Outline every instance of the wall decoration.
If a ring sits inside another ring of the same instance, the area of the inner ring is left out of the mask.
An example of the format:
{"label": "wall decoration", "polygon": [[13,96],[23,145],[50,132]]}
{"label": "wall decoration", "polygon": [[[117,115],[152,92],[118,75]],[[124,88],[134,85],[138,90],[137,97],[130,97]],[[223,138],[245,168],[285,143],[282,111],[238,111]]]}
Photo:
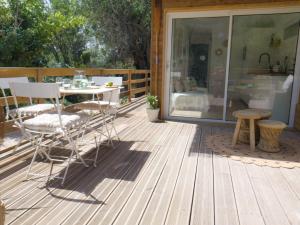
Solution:
{"label": "wall decoration", "polygon": [[217,48],[219,49],[216,49],[215,53],[218,57],[219,56],[223,54],[223,50],[221,48]]}

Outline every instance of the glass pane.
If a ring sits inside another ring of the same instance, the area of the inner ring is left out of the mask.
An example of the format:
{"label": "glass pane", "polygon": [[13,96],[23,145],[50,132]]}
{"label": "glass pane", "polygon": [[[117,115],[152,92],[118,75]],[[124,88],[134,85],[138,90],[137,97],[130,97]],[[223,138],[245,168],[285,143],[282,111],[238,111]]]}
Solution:
{"label": "glass pane", "polygon": [[294,70],[295,66],[297,43],[299,31],[299,25],[300,13],[292,13],[288,14],[256,15],[238,16],[234,16],[233,21],[232,47],[231,52],[229,77],[228,86],[227,111],[227,120],[233,120],[232,112],[239,109],[252,108],[266,109],[272,111],[272,118],[288,123],[292,91]]}
{"label": "glass pane", "polygon": [[170,78],[170,97],[169,114],[172,116],[193,117],[198,118],[222,119],[223,113],[224,91],[227,51],[229,19],[228,17],[219,17],[217,18],[199,18],[177,19],[173,20],[172,40]]}

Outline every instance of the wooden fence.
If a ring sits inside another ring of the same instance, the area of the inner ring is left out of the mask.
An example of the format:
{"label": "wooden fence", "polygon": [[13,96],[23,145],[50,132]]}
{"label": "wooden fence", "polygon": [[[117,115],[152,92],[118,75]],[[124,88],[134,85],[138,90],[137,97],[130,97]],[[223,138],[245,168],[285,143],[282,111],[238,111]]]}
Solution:
{"label": "wooden fence", "polygon": [[[150,81],[150,70],[117,69],[88,68],[84,69],[78,68],[34,68],[20,67],[14,68],[0,67],[0,78],[9,77],[20,77],[24,76],[28,77],[32,79],[36,82],[44,82],[46,77],[51,77],[74,76],[77,70],[84,71],[85,75],[90,76],[123,76],[123,86],[125,87],[125,91],[121,92],[121,96],[128,96],[128,102],[130,103],[132,97],[138,94],[147,94],[150,89],[149,85]],[[3,106],[5,106],[4,98],[0,96],[0,138],[3,137],[5,132],[9,131],[12,123],[10,122],[6,122],[5,119]],[[13,104],[13,97],[8,97],[9,104]],[[20,98],[18,101],[23,102],[27,102],[27,99]]]}

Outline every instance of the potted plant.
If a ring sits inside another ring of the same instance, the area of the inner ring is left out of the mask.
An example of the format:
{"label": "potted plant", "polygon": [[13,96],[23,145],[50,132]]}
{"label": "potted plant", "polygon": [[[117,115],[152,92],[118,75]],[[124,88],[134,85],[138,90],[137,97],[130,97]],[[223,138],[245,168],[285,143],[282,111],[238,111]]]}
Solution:
{"label": "potted plant", "polygon": [[147,109],[146,109],[149,121],[152,122],[154,122],[158,120],[159,108],[157,96],[154,96],[149,94],[146,99],[147,105]]}

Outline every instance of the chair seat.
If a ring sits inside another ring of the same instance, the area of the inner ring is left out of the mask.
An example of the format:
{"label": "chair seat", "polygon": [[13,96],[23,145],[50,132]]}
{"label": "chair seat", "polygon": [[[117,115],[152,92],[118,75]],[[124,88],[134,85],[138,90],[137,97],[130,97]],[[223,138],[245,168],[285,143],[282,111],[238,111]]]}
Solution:
{"label": "chair seat", "polygon": [[31,105],[22,107],[17,109],[11,110],[10,109],[10,114],[14,117],[16,117],[19,112],[21,116],[35,116],[42,113],[47,112],[48,112],[55,109],[55,106],[52,104],[37,104],[35,105]]}
{"label": "chair seat", "polygon": [[101,109],[106,110],[112,108],[110,107],[116,108],[118,106],[117,103],[115,103],[107,101],[99,101],[93,100],[95,101],[88,101],[82,102],[76,105],[75,108],[75,109],[86,110],[97,110]]}
{"label": "chair seat", "polygon": [[[32,131],[50,133],[62,132],[63,131],[61,125],[60,126],[59,115],[56,113],[45,113],[24,121],[23,124],[25,128]],[[88,118],[87,115],[83,114],[79,114],[64,112],[61,114],[62,124],[63,128],[69,129],[73,127],[81,125],[83,123],[87,122]]]}

